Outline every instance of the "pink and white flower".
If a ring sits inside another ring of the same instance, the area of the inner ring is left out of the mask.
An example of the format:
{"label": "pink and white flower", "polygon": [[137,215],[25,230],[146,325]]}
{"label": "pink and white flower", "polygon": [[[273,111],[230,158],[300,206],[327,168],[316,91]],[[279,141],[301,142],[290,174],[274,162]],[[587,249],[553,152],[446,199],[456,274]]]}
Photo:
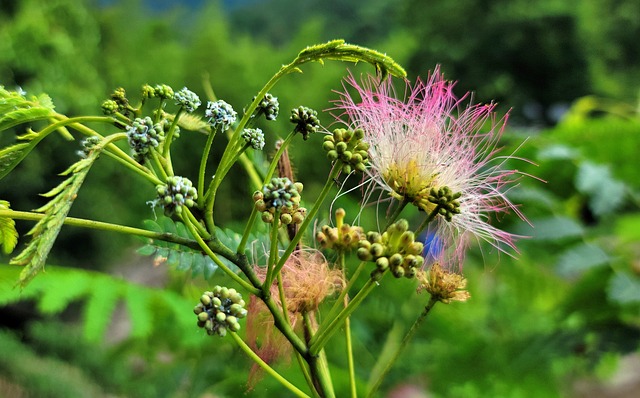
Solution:
{"label": "pink and white flower", "polygon": [[[463,104],[469,93],[458,99],[453,92],[454,83],[446,81],[437,67],[425,82],[419,81],[414,85],[407,83],[405,99],[398,99],[390,79],[383,81],[373,77],[359,84],[353,76],[348,77],[335,109],[343,112],[337,117],[354,128],[362,128],[365,133],[364,141],[369,144],[370,166],[367,170],[371,182],[368,193],[380,187],[396,200],[411,203],[434,218],[429,225],[429,233],[433,235],[430,262],[438,261],[445,269],[461,268],[466,250],[473,239],[486,241],[502,252],[517,251],[514,241],[516,236],[492,226],[489,222],[495,214],[512,210],[524,220],[524,217],[505,195],[518,170],[503,170],[504,161],[512,156],[497,156],[497,143],[503,132],[508,114],[498,120],[495,113],[495,104]],[[433,201],[433,192],[446,188],[455,195],[449,199],[456,212],[449,214]],[[349,94],[355,89],[356,95]]]}

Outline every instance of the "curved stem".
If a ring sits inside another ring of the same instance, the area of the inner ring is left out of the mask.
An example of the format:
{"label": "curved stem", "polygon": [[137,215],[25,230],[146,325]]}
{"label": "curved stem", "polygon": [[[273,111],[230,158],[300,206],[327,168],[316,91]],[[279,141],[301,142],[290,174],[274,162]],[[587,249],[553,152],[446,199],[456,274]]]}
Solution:
{"label": "curved stem", "polygon": [[415,232],[416,235],[419,235],[428,225],[438,214],[440,209],[440,206],[436,206],[436,207],[427,217],[420,225],[418,228]]}
{"label": "curved stem", "polygon": [[332,319],[328,325],[325,324],[321,325],[318,331],[311,340],[309,350],[310,355],[317,355],[319,351],[323,348],[329,338],[334,334],[337,329],[344,321],[360,304],[369,293],[377,286],[377,282],[370,278],[362,288],[343,310],[333,319]]}
{"label": "curved stem", "polygon": [[252,294],[256,295],[260,295],[260,290],[256,288],[244,280],[238,275],[229,269],[218,257],[206,243],[200,235],[197,230],[190,221],[189,218],[183,215],[182,220],[186,227],[187,227],[198,243],[200,247],[218,266],[225,273],[232,279],[245,289]]}
{"label": "curved stem", "polygon": [[234,331],[230,333],[234,340],[243,351],[266,372],[273,377],[298,397],[310,398],[310,396],[305,393],[292,384],[260,358]]}
{"label": "curved stem", "polygon": [[396,350],[391,359],[386,364],[384,369],[376,379],[376,381],[370,388],[367,394],[367,397],[373,397],[379,387],[384,379],[399,357],[402,352],[408,345],[415,333],[418,329],[438,300],[432,296],[422,312],[411,327]]}
{"label": "curved stem", "polygon": [[270,240],[271,242],[267,267],[267,270],[263,287],[263,291],[268,291],[273,283],[274,273],[274,267],[278,260],[278,229],[280,213],[279,211],[276,211],[272,222],[271,229]]}
{"label": "curved stem", "polygon": [[387,220],[387,224],[383,230],[387,230],[392,223],[396,220],[407,205],[409,202],[404,196],[400,202],[399,202],[398,206],[394,211],[394,212]]}
{"label": "curved stem", "polygon": [[[90,220],[70,217],[66,217],[64,221],[64,225],[121,233],[174,243],[195,249],[201,249],[196,241],[178,236],[170,233],[162,233],[150,231],[143,229],[125,226],[104,222]],[[0,209],[0,217],[5,217],[13,219],[32,221],[38,221],[46,215],[41,213],[27,212],[11,210],[4,210]]]}
{"label": "curved stem", "polygon": [[342,169],[335,164],[322,190],[315,203],[313,208],[309,211],[294,237],[290,242],[288,246],[274,270],[274,272],[279,272],[287,258],[291,255],[312,221],[318,212],[323,202],[333,185],[335,179]]}
{"label": "curved stem", "polygon": [[206,171],[206,166],[211,149],[213,140],[215,137],[217,129],[209,132],[202,155],[199,169],[198,180],[198,185],[197,189],[200,196],[199,204],[201,207],[204,203],[204,194],[205,196],[204,187],[204,183]]}
{"label": "curved stem", "polygon": [[252,211],[248,221],[245,227],[245,229],[241,239],[241,241],[237,248],[237,253],[244,253],[246,248],[247,243],[252,229],[256,219],[257,219],[258,213],[257,209],[252,205]]}

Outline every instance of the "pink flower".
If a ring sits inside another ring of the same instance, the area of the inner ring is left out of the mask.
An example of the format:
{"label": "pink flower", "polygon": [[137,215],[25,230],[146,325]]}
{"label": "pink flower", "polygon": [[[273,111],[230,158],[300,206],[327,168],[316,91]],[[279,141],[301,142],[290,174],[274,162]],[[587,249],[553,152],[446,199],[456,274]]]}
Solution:
{"label": "pink flower", "polygon": [[371,182],[367,191],[368,199],[374,190],[381,188],[393,198],[402,202],[411,203],[433,218],[429,224],[432,246],[430,250],[431,262],[437,261],[446,269],[461,268],[466,250],[473,238],[488,242],[502,252],[517,251],[514,242],[516,236],[490,225],[489,221],[495,214],[512,210],[523,219],[525,218],[504,194],[518,170],[505,170],[501,167],[510,156],[497,157],[496,145],[502,134],[508,114],[498,121],[494,112],[495,104],[468,104],[465,108],[462,103],[468,95],[458,98],[453,94],[453,83],[446,82],[437,67],[426,82],[419,81],[413,86],[407,83],[408,97],[403,100],[397,98],[390,79],[382,82],[372,76],[361,85],[351,75],[346,81],[357,93],[360,98],[355,98],[345,89],[336,102],[336,109],[344,112],[338,118],[346,118],[351,127],[364,129],[365,140],[370,146],[370,166],[367,171]]}

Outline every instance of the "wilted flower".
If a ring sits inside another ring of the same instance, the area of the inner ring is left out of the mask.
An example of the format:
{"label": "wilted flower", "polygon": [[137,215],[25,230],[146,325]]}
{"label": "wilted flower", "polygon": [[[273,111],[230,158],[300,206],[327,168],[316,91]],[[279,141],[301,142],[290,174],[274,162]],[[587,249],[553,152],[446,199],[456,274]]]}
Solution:
{"label": "wilted flower", "polygon": [[417,276],[420,283],[418,291],[426,290],[431,295],[433,299],[446,303],[453,301],[466,301],[470,298],[470,294],[466,289],[466,280],[462,275],[445,270],[444,271],[438,262],[432,264],[429,270],[419,272]]}
{"label": "wilted flower", "polygon": [[433,218],[428,230],[437,236],[438,250],[430,250],[439,255],[436,259],[447,268],[454,266],[461,267],[465,252],[471,237],[485,240],[501,251],[506,251],[509,247],[515,250],[514,235],[498,229],[488,223],[491,214],[511,210],[524,217],[505,196],[505,187],[517,170],[502,170],[503,157],[496,157],[496,145],[503,131],[507,116],[496,121],[495,104],[473,104],[463,107],[461,103],[466,96],[459,99],[453,93],[453,83],[444,80],[437,68],[426,82],[419,81],[413,86],[408,86],[409,96],[404,100],[396,98],[391,80],[381,81],[373,77],[361,85],[351,76],[346,82],[358,92],[360,99],[353,98],[346,90],[336,102],[338,110],[342,110],[352,128],[362,129],[366,133],[363,141],[369,144],[369,166],[367,170],[372,182],[369,192],[379,187],[386,191],[395,199],[413,204]]}

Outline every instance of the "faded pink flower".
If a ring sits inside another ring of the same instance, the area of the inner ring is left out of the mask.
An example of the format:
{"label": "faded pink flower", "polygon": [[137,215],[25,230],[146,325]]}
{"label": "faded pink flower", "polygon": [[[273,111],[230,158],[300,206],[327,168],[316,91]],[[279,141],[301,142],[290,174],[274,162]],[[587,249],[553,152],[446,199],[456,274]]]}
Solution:
{"label": "faded pink flower", "polygon": [[[349,77],[335,109],[343,112],[338,118],[346,118],[351,127],[364,129],[365,141],[370,144],[370,166],[367,171],[372,183],[368,190],[369,198],[374,189],[383,189],[394,199],[411,203],[434,218],[429,225],[431,262],[436,261],[447,269],[461,268],[465,253],[472,238],[484,240],[503,252],[508,253],[510,248],[517,251],[514,242],[516,236],[490,225],[489,221],[494,214],[511,210],[524,217],[505,195],[508,185],[514,181],[512,177],[518,170],[502,170],[503,162],[511,156],[497,157],[496,145],[503,131],[508,115],[498,120],[494,112],[495,104],[462,104],[468,94],[458,99],[453,92],[454,83],[445,80],[437,67],[426,82],[418,81],[413,87],[408,82],[406,99],[398,99],[390,79],[383,81],[373,77],[359,84],[353,76]],[[355,97],[350,94],[347,86],[351,86],[358,93]],[[441,205],[434,197],[440,195]]]}

